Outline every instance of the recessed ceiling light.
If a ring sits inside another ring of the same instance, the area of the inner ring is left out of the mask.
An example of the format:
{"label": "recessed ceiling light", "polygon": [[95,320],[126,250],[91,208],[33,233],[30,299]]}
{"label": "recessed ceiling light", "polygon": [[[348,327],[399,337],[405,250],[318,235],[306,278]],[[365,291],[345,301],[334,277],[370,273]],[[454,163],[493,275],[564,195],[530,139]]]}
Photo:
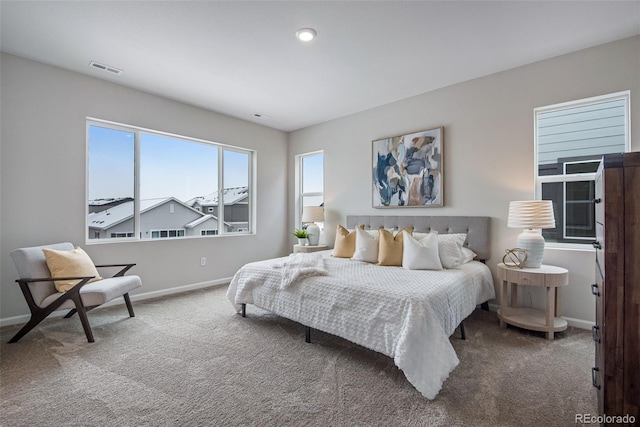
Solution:
{"label": "recessed ceiling light", "polygon": [[315,30],[311,28],[302,28],[297,31],[296,32],[296,37],[300,40],[306,42],[313,40],[317,34]]}

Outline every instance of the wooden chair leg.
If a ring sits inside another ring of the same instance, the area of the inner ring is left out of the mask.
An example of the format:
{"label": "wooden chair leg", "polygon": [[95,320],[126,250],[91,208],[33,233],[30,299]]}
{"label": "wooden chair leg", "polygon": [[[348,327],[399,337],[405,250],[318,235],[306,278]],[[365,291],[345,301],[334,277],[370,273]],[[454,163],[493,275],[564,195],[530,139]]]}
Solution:
{"label": "wooden chair leg", "polygon": [[131,302],[130,298],[127,292],[123,296],[124,299],[129,313],[130,317],[135,317],[135,316]]}
{"label": "wooden chair leg", "polygon": [[88,342],[92,343],[95,341],[92,332],[86,313],[86,310],[80,308],[77,312],[81,320],[82,325],[86,335]]}
{"label": "wooden chair leg", "polygon": [[40,314],[36,313],[32,313],[30,320],[9,340],[9,343],[14,343],[21,339],[25,335],[41,322],[47,316]]}
{"label": "wooden chair leg", "polygon": [[21,287],[22,289],[31,312],[31,317],[27,323],[19,330],[17,334],[9,340],[9,343],[15,343],[51,314],[67,298],[72,298],[72,294],[69,294],[69,297],[64,297],[44,308],[41,308],[36,305],[30,293],[24,290],[28,289],[26,284],[21,283]]}
{"label": "wooden chair leg", "polygon": [[[65,318],[69,318],[73,316],[77,311],[76,309],[72,309],[63,317]],[[87,312],[99,306],[97,305],[93,306],[86,306],[85,308],[86,312]]]}
{"label": "wooden chair leg", "polygon": [[70,298],[74,301],[76,307],[76,311],[81,321],[87,340],[91,343],[95,341],[93,335],[86,313],[87,311],[83,305],[79,293]]}

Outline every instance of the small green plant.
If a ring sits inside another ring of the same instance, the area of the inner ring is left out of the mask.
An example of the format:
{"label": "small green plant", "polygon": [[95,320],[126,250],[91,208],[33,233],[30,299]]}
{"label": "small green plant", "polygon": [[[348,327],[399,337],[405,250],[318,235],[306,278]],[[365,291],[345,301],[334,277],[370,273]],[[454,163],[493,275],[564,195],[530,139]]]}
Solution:
{"label": "small green plant", "polygon": [[291,233],[296,237],[302,239],[312,236],[312,234],[307,233],[307,231],[303,229],[295,229],[295,232]]}

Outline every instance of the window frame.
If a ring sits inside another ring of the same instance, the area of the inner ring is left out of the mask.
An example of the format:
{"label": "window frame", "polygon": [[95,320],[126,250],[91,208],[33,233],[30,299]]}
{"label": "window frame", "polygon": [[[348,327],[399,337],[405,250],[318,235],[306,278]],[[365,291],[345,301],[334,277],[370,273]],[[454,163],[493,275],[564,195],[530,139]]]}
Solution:
{"label": "window frame", "polygon": [[[97,244],[131,242],[158,241],[182,239],[215,238],[219,236],[239,236],[256,234],[257,184],[256,180],[257,150],[166,132],[92,117],[86,117],[85,174],[85,244]],[[218,151],[218,189],[218,194],[224,194],[224,150],[242,153],[248,156],[247,166],[248,198],[248,216],[247,225],[248,231],[236,232],[226,232],[224,225],[224,195],[218,210],[218,233],[214,235],[203,235],[199,234],[179,236],[168,238],[141,238],[140,203],[140,188],[141,184],[140,173],[141,162],[140,151],[141,142],[140,137],[142,133],[182,140],[189,142],[204,144],[216,147]],[[103,238],[90,238],[90,232],[88,220],[89,212],[89,164],[90,130],[91,126],[96,126],[134,134],[134,177],[133,216],[134,228],[133,237]]]}
{"label": "window frame", "polygon": [[[624,122],[624,152],[629,152],[631,148],[631,135],[630,90],[591,97],[587,98],[534,108],[533,114],[534,142],[534,200],[542,200],[542,185],[546,183],[563,183],[563,218],[556,218],[556,225],[561,219],[563,239],[571,240],[574,242],[547,242],[546,246],[550,247],[586,249],[592,247],[587,245],[596,237],[566,237],[567,208],[566,189],[566,183],[570,182],[589,181],[595,182],[597,172],[587,173],[566,174],[566,163],[593,162],[593,156],[577,156],[573,155],[576,159],[571,158],[559,159],[563,160],[563,174],[549,175],[539,175],[539,163],[538,165],[539,147],[538,122],[539,114],[611,101],[624,100],[625,117]],[[584,243],[575,241],[584,240]]]}
{"label": "window frame", "polygon": [[[295,172],[296,177],[295,184],[295,192],[296,196],[295,205],[295,228],[302,228],[303,226],[301,219],[304,205],[303,201],[305,197],[322,197],[322,204],[324,207],[325,197],[324,198],[325,190],[325,163],[324,150],[316,150],[318,151],[309,152],[296,155]],[[322,169],[322,192],[309,192],[307,193],[303,192],[304,186],[304,159],[310,157],[314,156],[322,154],[323,158]]]}

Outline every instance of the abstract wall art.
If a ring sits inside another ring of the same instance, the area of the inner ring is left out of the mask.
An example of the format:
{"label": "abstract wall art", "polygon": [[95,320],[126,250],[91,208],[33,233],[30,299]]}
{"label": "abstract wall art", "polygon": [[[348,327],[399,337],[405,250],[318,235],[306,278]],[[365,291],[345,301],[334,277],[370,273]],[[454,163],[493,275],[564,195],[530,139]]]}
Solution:
{"label": "abstract wall art", "polygon": [[442,126],[438,128],[381,139],[373,141],[373,208],[420,207],[436,207],[443,206],[443,148],[444,130]]}

